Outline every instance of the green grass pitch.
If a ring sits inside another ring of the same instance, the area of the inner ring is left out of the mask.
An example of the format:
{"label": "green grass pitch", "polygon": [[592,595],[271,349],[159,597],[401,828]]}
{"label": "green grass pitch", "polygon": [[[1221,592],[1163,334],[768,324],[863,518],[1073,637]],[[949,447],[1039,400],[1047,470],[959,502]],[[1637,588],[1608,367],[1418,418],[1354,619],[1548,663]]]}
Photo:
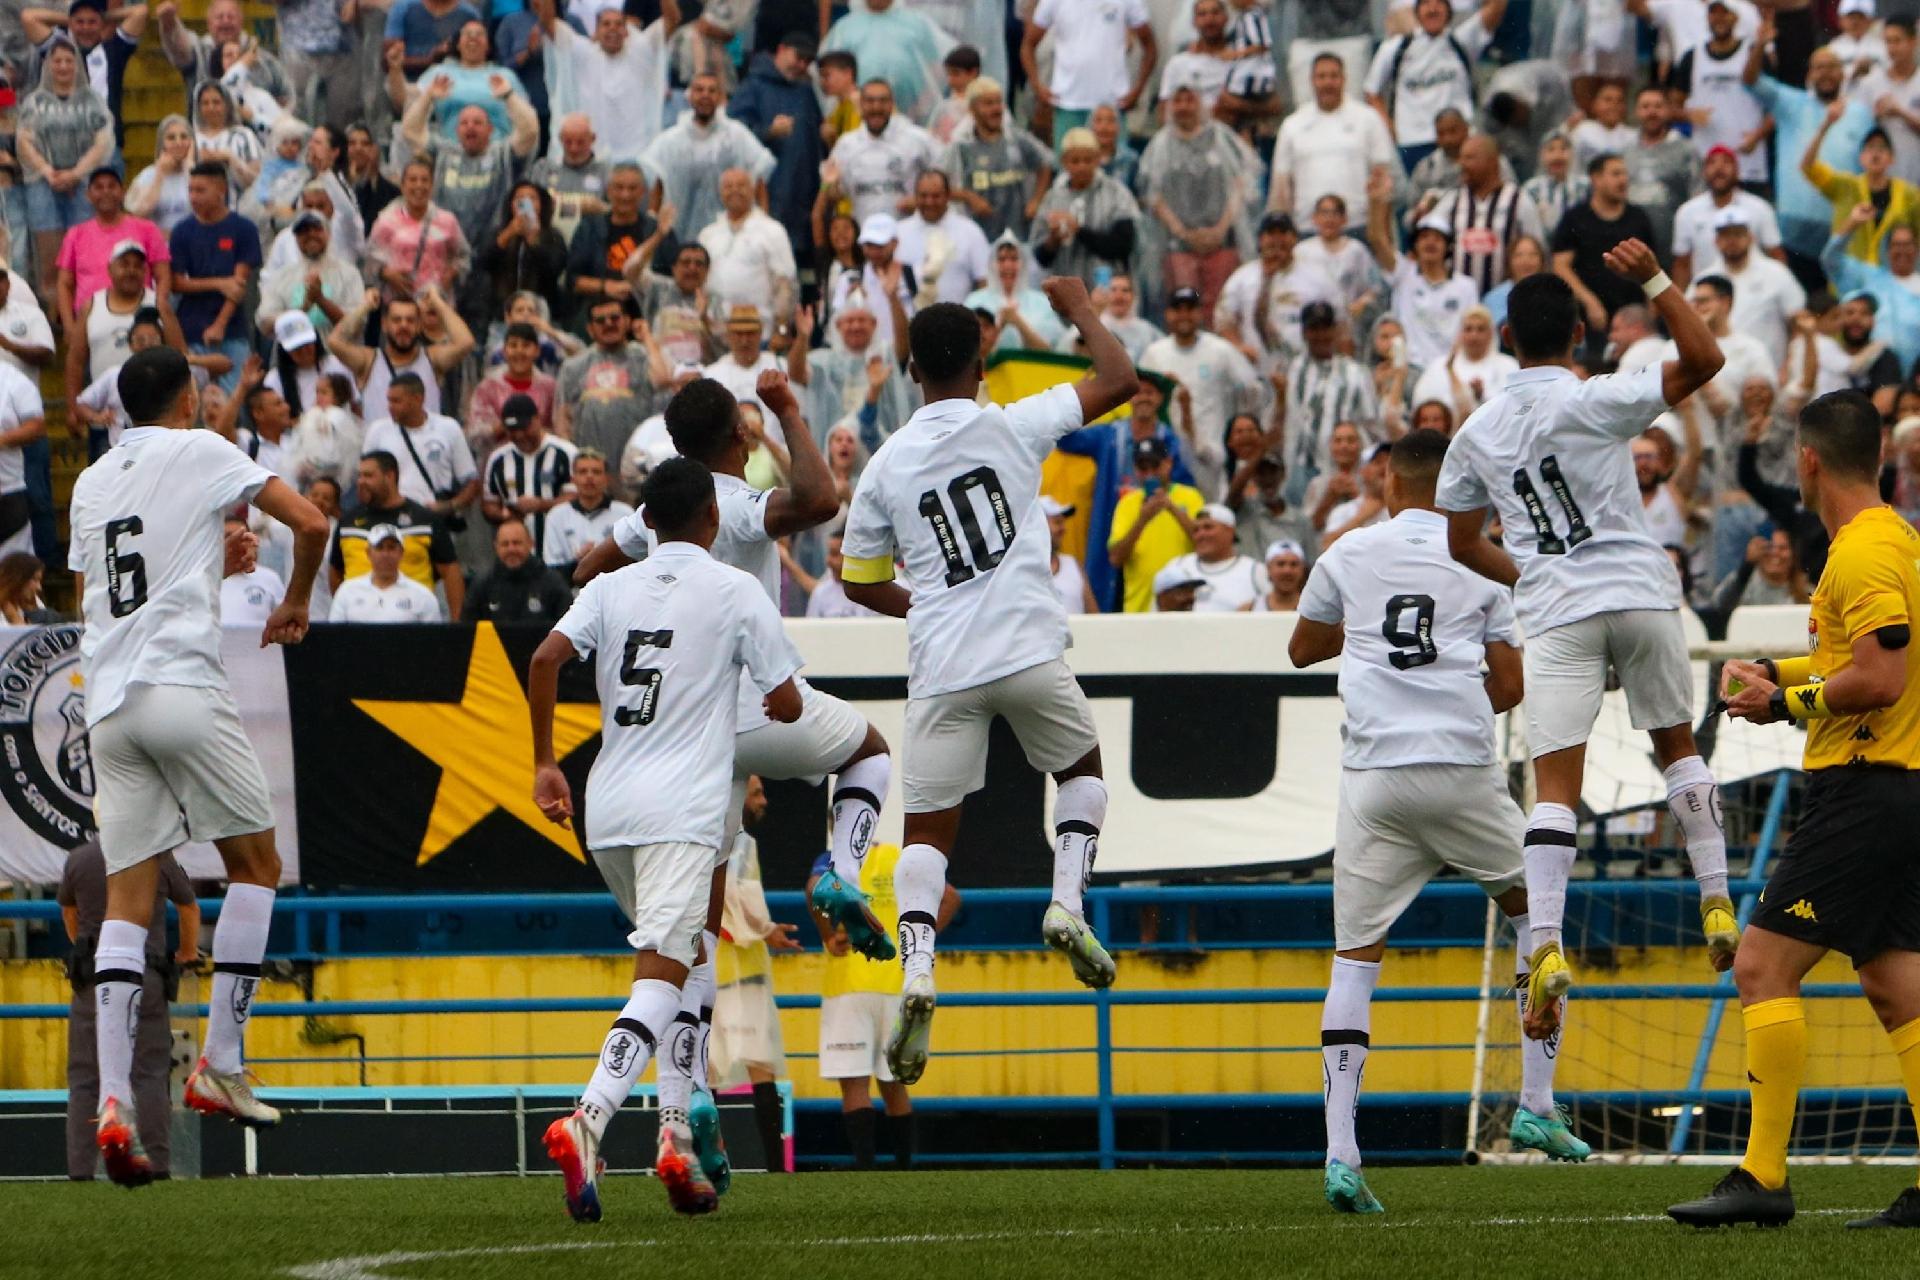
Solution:
{"label": "green grass pitch", "polygon": [[283,1278],[287,1280],[380,1280],[589,1278],[908,1277],[912,1280],[986,1280],[990,1277],[1288,1276],[1371,1277],[1654,1277],[1658,1280],[1903,1276],[1920,1272],[1920,1239],[1902,1232],[1844,1232],[1846,1218],[1884,1206],[1913,1175],[1900,1167],[1812,1167],[1798,1172],[1800,1218],[1784,1230],[1689,1231],[1658,1216],[1666,1203],[1704,1191],[1721,1172],[1707,1167],[1525,1167],[1379,1168],[1369,1178],[1390,1211],[1384,1218],[1343,1218],[1321,1203],[1318,1171],[1001,1171],[741,1176],[712,1218],[674,1220],[656,1183],[636,1175],[604,1182],[605,1222],[583,1228],[564,1218],[558,1178],[218,1181],[156,1185],[131,1194],[104,1184],[18,1184],[0,1191],[7,1213],[0,1277]]}

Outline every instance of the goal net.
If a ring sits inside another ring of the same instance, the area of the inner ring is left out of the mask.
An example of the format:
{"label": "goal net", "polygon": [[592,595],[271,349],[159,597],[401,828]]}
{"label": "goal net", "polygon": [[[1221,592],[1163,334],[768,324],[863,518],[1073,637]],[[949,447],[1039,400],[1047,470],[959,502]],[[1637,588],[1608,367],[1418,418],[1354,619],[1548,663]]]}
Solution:
{"label": "goal net", "polygon": [[[1631,729],[1624,694],[1610,691],[1587,753],[1579,852],[1565,912],[1565,944],[1577,977],[1557,1053],[1556,1098],[1571,1111],[1575,1131],[1601,1155],[1618,1159],[1726,1160],[1743,1151],[1748,1109],[1740,1005],[1730,976],[1713,973],[1700,933],[1697,891],[1646,735]],[[1727,657],[1804,652],[1805,609],[1740,610],[1726,642],[1709,644],[1690,617],[1699,741],[1721,788],[1734,901],[1746,923],[1770,865],[1794,827],[1801,799],[1801,732],[1777,726],[1753,726],[1710,715],[1720,662]],[[1808,1068],[1793,1143],[1794,1158],[1855,1160],[1911,1154],[1915,1141],[1896,1063],[1844,957],[1830,956],[1807,978]],[[1521,1083],[1520,1036],[1512,991],[1516,960],[1512,930],[1489,909],[1469,1138],[1471,1152],[1491,1160],[1513,1155],[1507,1134]],[[1504,751],[1519,787],[1531,787],[1521,716],[1511,715],[1503,729]]]}

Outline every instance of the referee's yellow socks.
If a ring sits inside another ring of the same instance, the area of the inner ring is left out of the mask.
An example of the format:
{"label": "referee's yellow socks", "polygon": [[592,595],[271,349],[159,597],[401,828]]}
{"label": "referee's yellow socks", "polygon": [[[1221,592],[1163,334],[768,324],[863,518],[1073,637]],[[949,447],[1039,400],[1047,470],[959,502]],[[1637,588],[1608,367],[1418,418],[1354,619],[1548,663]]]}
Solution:
{"label": "referee's yellow socks", "polygon": [[1916,1115],[1920,1117],[1920,1018],[1916,1018],[1889,1032],[1891,1045],[1897,1057],[1908,1097]]}
{"label": "referee's yellow socks", "polygon": [[[1760,1002],[1743,1008],[1747,1070],[1752,1107],[1748,1145],[1742,1166],[1767,1188],[1779,1188],[1787,1182],[1786,1160],[1805,1063],[1807,1035],[1801,998],[1791,997]],[[1910,1089],[1920,1082],[1920,1061],[1909,1077]]]}

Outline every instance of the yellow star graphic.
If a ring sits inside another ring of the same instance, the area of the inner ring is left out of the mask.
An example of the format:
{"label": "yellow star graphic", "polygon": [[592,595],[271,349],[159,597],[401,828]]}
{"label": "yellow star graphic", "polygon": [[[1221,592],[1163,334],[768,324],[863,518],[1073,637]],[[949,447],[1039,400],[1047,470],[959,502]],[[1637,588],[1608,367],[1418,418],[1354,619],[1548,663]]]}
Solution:
{"label": "yellow star graphic", "polygon": [[[482,622],[476,629],[464,690],[459,703],[354,700],[354,705],[441,768],[441,775],[417,862],[424,865],[498,809],[502,809],[576,860],[585,862],[574,832],[551,824],[533,803],[533,757],[528,701],[493,624]],[[555,755],[562,761],[600,730],[600,712],[595,705],[562,702],[556,706],[554,730]]]}

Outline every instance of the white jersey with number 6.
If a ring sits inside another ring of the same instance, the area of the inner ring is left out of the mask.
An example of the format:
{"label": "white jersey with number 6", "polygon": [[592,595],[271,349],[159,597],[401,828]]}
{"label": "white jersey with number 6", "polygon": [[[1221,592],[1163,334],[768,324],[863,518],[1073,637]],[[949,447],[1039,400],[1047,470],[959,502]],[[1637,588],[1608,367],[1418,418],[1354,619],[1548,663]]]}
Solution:
{"label": "white jersey with number 6", "polygon": [[1041,464],[1061,436],[1083,425],[1079,397],[1071,385],[1062,384],[1003,408],[954,398],[925,405],[884,443],[864,471],[851,504],[842,549],[848,561],[891,560],[898,549],[913,603],[907,617],[909,641],[909,698],[921,699],[978,686],[1060,657],[1071,643],[1067,617],[1051,580],[1049,535],[1039,493]]}
{"label": "white jersey with number 6", "polygon": [[784,634],[777,612],[748,574],[718,563],[707,551],[691,543],[665,542],[642,562],[593,579],[554,628],[583,656],[593,655],[603,717],[602,744],[589,776],[585,800],[586,837],[589,849],[685,842],[719,848],[726,825],[733,775],[738,691],[743,667],[759,694],[771,691],[798,672],[801,658]]}
{"label": "white jersey with number 6", "polygon": [[1346,769],[1381,769],[1417,764],[1487,765],[1495,762],[1494,715],[1480,671],[1487,642],[1517,643],[1513,613],[1505,590],[1450,558],[1445,517],[1427,510],[1409,509],[1384,523],[1355,530],[1339,539],[1313,566],[1299,605],[1300,616],[1327,625],[1345,624],[1345,638],[1338,688],[1344,704],[1343,764]]}
{"label": "white jersey with number 6", "polygon": [[1676,610],[1682,603],[1679,578],[1667,554],[1648,532],[1629,450],[1624,444],[1667,410],[1660,364],[1636,371],[1581,380],[1562,366],[1535,366],[1511,375],[1503,389],[1464,421],[1447,452],[1437,487],[1437,504],[1443,511],[1472,511],[1492,505],[1502,522],[1504,545],[1521,572],[1514,599],[1519,621],[1530,636],[1598,614],[1638,610]]}
{"label": "white jersey with number 6", "polygon": [[75,481],[70,507],[70,568],[84,577],[82,654],[88,725],[96,725],[120,705],[129,687],[136,684],[228,689],[220,657],[224,513],[240,502],[252,500],[273,476],[233,444],[208,430],[134,427]]}

